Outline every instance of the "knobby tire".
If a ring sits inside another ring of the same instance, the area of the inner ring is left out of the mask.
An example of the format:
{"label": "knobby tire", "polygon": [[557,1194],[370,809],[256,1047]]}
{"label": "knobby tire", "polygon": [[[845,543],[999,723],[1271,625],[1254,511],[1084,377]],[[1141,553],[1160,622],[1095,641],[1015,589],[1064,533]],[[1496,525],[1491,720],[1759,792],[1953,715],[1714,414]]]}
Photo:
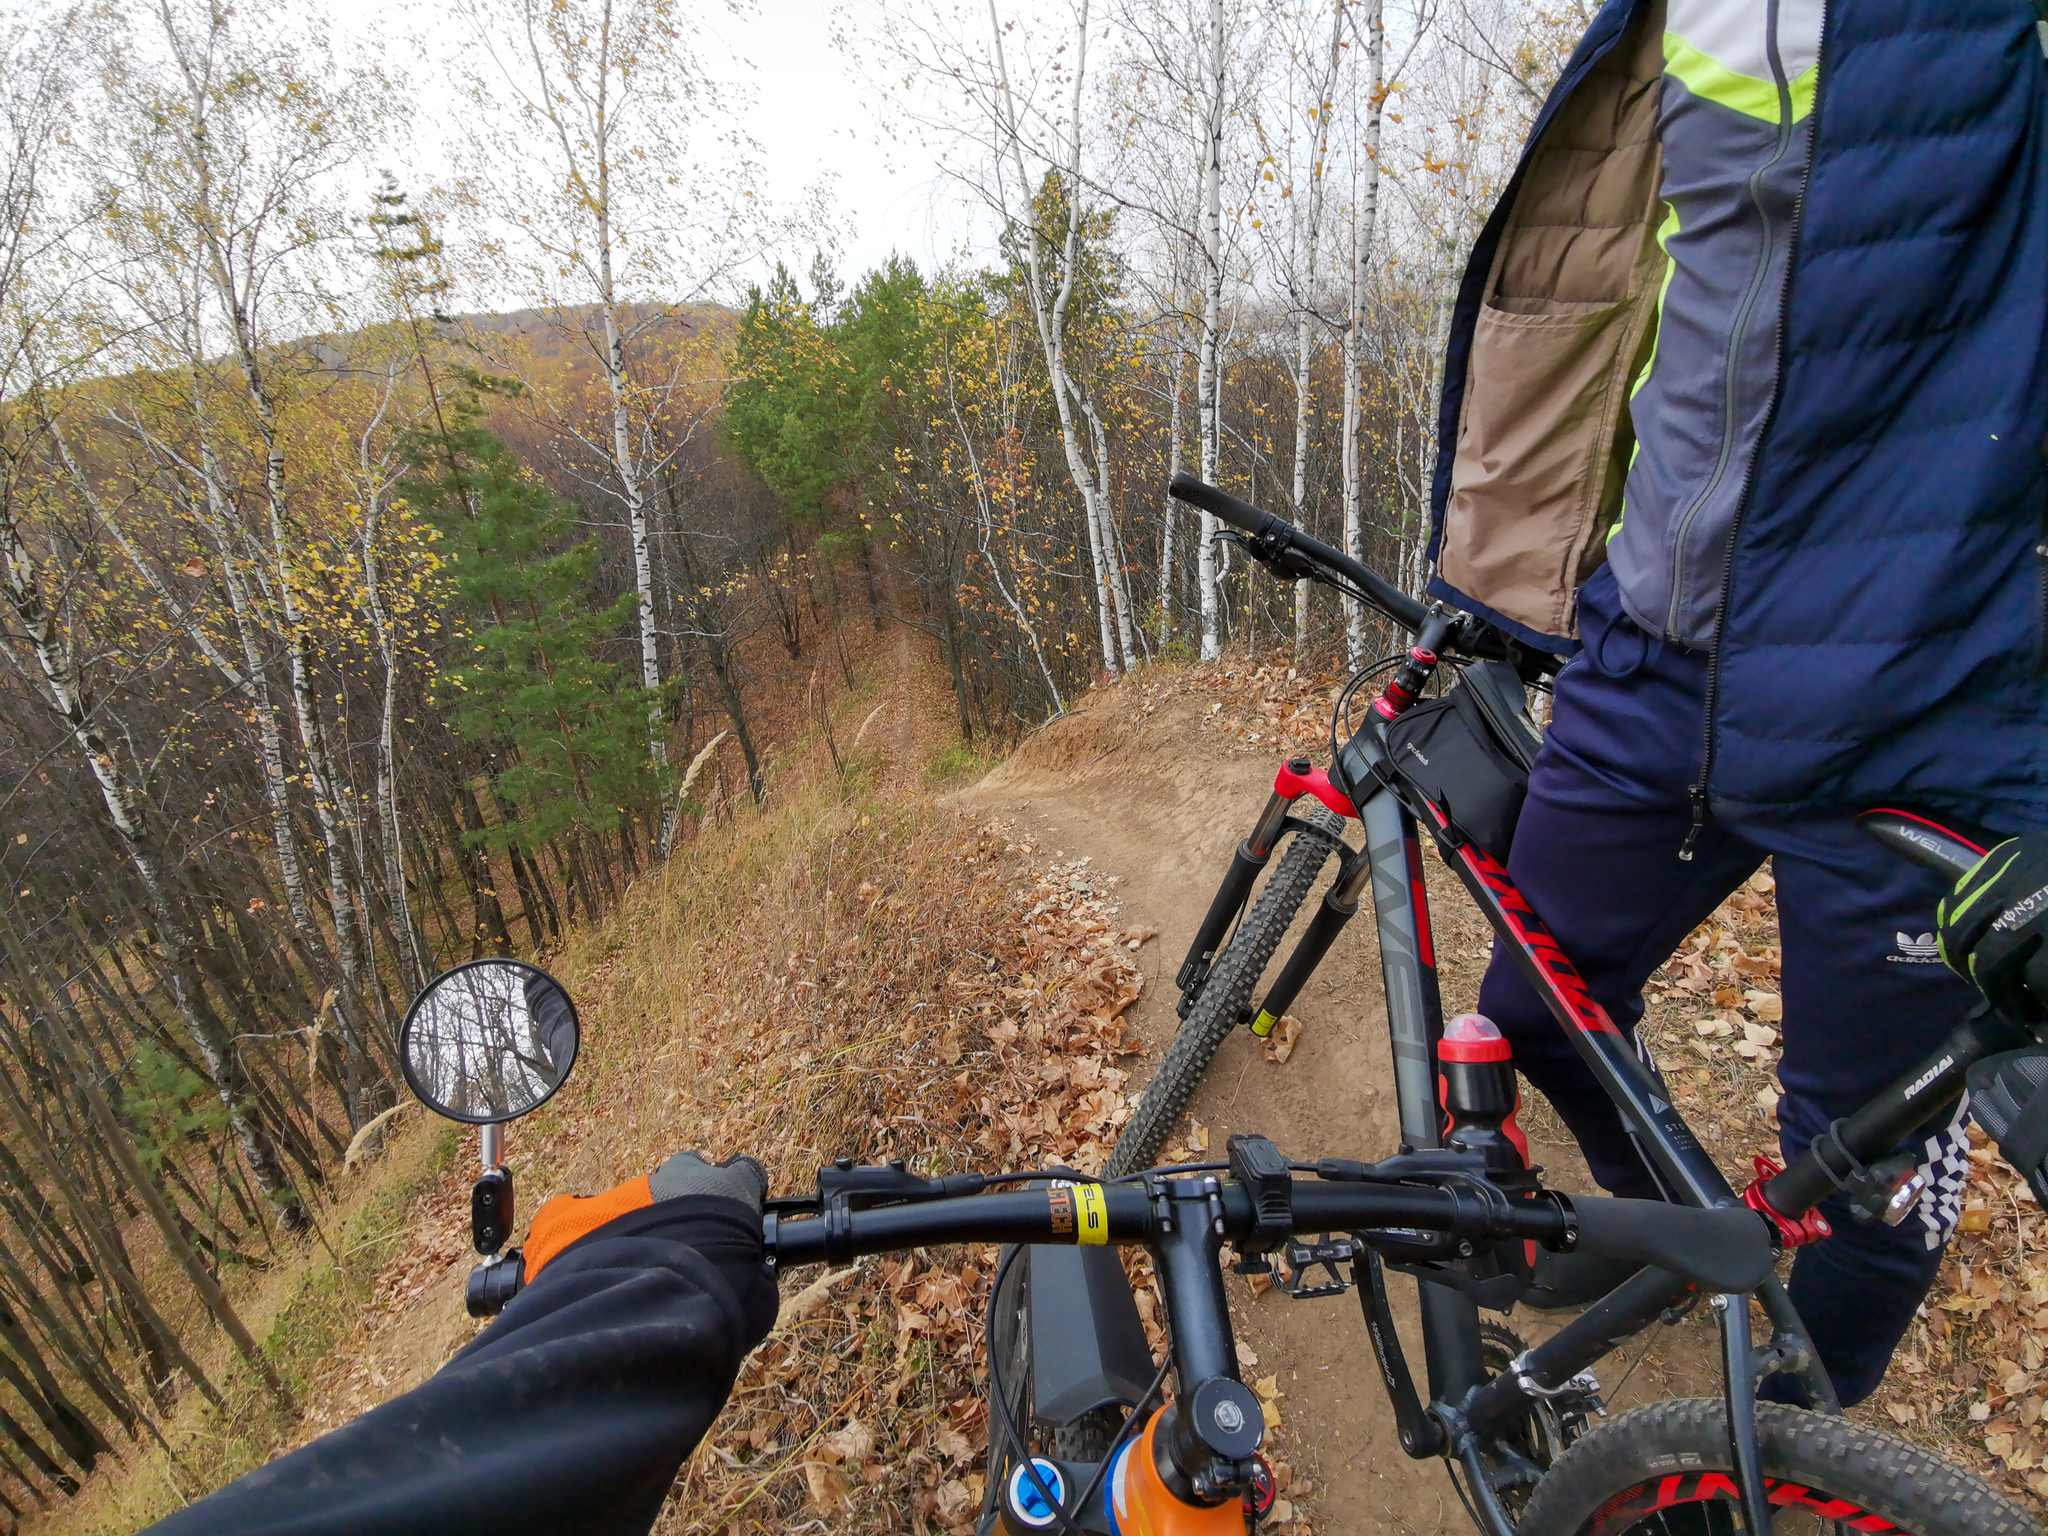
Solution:
{"label": "knobby tire", "polygon": [[[1763,1470],[1771,1488],[1774,1527],[1783,1536],[1884,1529],[1870,1515],[1911,1536],[2038,1536],[2039,1526],[1984,1481],[1909,1443],[1850,1420],[1772,1404],[1758,1405]],[[1717,1536],[1745,1530],[1735,1493],[1724,1406],[1719,1400],[1685,1399],[1639,1407],[1575,1441],[1538,1484],[1518,1524],[1519,1536]]]}
{"label": "knobby tire", "polygon": [[1293,834],[1267,884],[1253,902],[1243,922],[1214,963],[1196,1003],[1167,1050],[1107,1163],[1105,1177],[1116,1178],[1154,1165],[1214,1055],[1248,1009],[1259,980],[1329,858],[1341,848],[1342,818],[1318,805],[1306,816],[1311,827]]}

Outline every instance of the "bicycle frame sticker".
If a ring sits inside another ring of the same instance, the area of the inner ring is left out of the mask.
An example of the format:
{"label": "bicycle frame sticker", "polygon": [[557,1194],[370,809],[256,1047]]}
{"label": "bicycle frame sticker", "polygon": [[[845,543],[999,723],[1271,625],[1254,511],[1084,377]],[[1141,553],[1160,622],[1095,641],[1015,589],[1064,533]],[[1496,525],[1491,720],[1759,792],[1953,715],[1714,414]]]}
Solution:
{"label": "bicycle frame sticker", "polygon": [[1561,1007],[1575,1027],[1586,1032],[1620,1036],[1619,1030],[1592,995],[1581,975],[1513,883],[1506,870],[1484,850],[1469,842],[1458,849],[1459,860],[1491,894],[1511,939],[1520,946],[1529,964],[1539,971],[1554,1009]]}
{"label": "bicycle frame sticker", "polygon": [[1066,1237],[1076,1231],[1074,1192],[1072,1186],[1058,1186],[1047,1191],[1051,1232],[1058,1237]]}
{"label": "bicycle frame sticker", "polygon": [[1101,1186],[1093,1184],[1082,1184],[1075,1187],[1074,1192],[1079,1204],[1078,1233],[1077,1240],[1080,1245],[1103,1245],[1108,1237],[1107,1204]]}

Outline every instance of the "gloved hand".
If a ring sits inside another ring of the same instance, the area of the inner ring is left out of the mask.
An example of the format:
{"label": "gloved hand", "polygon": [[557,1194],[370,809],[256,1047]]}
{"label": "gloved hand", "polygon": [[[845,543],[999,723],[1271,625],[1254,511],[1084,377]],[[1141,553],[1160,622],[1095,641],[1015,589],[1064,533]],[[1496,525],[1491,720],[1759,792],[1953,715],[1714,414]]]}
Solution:
{"label": "gloved hand", "polygon": [[2018,1021],[2028,1021],[2048,1011],[2048,836],[2032,834],[2000,843],[1980,859],[1937,908],[1940,955],[1948,965],[1980,988],[1994,1005]]}
{"label": "gloved hand", "polygon": [[1967,1074],[1971,1112],[1997,1144],[2003,1157],[2026,1178],[2038,1202],[2048,1207],[2048,1048],[2037,1045],[1992,1056],[1973,1065]]}
{"label": "gloved hand", "polygon": [[529,1285],[548,1263],[571,1244],[610,1221],[658,1202],[689,1195],[712,1196],[739,1201],[760,1213],[770,1179],[761,1162],[743,1153],[714,1166],[693,1150],[672,1155],[651,1174],[630,1180],[594,1197],[560,1195],[545,1203],[534,1217],[524,1249],[523,1280]]}

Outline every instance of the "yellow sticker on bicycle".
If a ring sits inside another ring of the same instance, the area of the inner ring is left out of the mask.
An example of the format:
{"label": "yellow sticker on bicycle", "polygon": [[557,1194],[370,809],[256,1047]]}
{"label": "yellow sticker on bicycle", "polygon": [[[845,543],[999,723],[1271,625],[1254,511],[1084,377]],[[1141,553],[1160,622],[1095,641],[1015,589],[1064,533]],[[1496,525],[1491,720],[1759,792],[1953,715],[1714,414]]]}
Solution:
{"label": "yellow sticker on bicycle", "polygon": [[1277,1017],[1269,1011],[1261,1010],[1250,1026],[1253,1035],[1263,1038],[1271,1035],[1278,1021]]}
{"label": "yellow sticker on bicycle", "polygon": [[1101,1245],[1107,1243],[1108,1231],[1106,1199],[1100,1185],[1080,1184],[1074,1190],[1078,1203],[1077,1243],[1084,1245]]}

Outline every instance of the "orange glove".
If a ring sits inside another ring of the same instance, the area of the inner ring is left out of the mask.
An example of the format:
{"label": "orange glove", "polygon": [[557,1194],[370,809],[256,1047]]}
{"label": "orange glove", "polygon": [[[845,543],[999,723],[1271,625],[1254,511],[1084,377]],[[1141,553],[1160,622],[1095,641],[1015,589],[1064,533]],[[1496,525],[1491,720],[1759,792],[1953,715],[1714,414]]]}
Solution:
{"label": "orange glove", "polygon": [[755,1159],[742,1153],[714,1166],[693,1150],[672,1155],[652,1174],[632,1179],[594,1197],[558,1195],[544,1204],[533,1219],[523,1251],[523,1282],[530,1285],[543,1268],[567,1247],[611,1221],[661,1201],[688,1195],[708,1195],[737,1200],[760,1212],[770,1182],[765,1168]]}

